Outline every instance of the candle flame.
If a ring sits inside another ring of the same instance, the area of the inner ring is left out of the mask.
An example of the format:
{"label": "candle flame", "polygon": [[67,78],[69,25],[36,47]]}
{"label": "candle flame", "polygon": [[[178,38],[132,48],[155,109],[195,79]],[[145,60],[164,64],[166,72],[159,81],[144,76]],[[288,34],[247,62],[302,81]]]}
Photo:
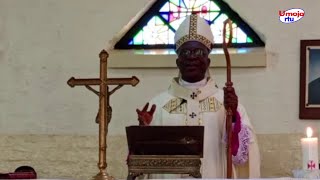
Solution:
{"label": "candle flame", "polygon": [[308,138],[312,137],[313,132],[311,127],[307,127],[306,132]]}

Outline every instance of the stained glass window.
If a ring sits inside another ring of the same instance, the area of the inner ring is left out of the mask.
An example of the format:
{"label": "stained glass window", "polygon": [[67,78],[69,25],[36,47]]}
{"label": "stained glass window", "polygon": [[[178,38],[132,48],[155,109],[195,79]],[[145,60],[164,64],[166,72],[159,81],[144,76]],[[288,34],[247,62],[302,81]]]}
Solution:
{"label": "stained glass window", "polygon": [[232,21],[233,34],[232,45],[234,47],[251,47],[264,46],[264,42],[259,37],[240,17],[237,13],[236,13],[225,3],[221,0],[158,0],[134,26],[127,33],[115,46],[116,49],[141,48],[174,48],[174,34],[179,26],[186,16],[192,13],[197,13],[208,22],[211,28],[213,33],[216,47],[221,47],[223,39],[222,35],[223,23],[226,19],[230,18]]}

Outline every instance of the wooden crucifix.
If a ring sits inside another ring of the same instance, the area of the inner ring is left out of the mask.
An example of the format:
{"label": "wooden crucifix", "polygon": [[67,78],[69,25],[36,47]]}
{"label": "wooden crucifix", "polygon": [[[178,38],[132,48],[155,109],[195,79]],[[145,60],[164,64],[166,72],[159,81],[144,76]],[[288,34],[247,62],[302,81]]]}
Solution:
{"label": "wooden crucifix", "polygon": [[[132,78],[107,78],[107,63],[108,55],[107,51],[103,50],[99,53],[100,63],[100,78],[84,79],[76,79],[73,77],[70,78],[67,83],[70,87],[79,86],[84,86],[99,96],[99,110],[98,114],[96,118],[96,122],[99,123],[99,160],[98,164],[99,172],[94,178],[96,180],[109,180],[114,178],[107,173],[106,168],[107,168],[106,155],[107,142],[108,126],[111,120],[111,116],[112,110],[109,102],[110,100],[110,95],[120,88],[124,85],[130,85],[135,86],[139,83],[139,79],[133,75]],[[90,85],[99,85],[99,92],[90,87]],[[119,85],[110,92],[108,85]]]}

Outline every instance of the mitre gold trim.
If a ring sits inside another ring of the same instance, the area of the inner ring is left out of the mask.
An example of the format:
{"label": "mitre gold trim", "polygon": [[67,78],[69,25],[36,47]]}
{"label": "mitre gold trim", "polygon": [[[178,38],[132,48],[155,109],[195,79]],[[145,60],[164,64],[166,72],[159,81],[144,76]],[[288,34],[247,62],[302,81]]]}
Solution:
{"label": "mitre gold trim", "polygon": [[206,46],[207,48],[211,50],[212,49],[211,46],[212,43],[206,38],[204,36],[197,34],[197,15],[191,15],[190,18],[190,25],[189,34],[185,35],[179,39],[176,43],[176,49],[179,49],[181,45],[185,43],[185,42],[192,41],[196,41],[200,42]]}

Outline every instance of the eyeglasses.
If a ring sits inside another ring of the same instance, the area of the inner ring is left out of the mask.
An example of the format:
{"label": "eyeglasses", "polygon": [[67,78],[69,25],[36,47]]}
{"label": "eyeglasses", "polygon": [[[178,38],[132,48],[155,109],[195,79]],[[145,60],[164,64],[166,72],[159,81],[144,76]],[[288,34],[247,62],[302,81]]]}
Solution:
{"label": "eyeglasses", "polygon": [[179,52],[179,56],[187,58],[192,56],[190,55],[192,55],[196,58],[200,58],[205,57],[206,53],[203,49],[200,49],[199,48],[192,50],[184,49]]}

